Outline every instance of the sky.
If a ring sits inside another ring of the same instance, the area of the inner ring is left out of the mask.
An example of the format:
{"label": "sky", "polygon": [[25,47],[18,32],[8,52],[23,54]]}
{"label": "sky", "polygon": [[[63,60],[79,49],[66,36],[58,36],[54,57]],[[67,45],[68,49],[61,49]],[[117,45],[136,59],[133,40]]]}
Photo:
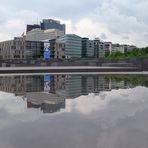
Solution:
{"label": "sky", "polygon": [[15,36],[21,36],[26,30],[26,24],[35,24],[40,22],[44,18],[48,18],[57,19],[66,24],[66,33],[73,33],[81,36],[82,37],[88,37],[91,39],[98,37],[104,41],[110,41],[114,43],[128,44],[135,45],[141,47],[148,46],[148,15],[147,11],[148,5],[148,0],[87,0],[60,0],[56,1],[52,0],[27,0],[23,1],[17,0],[0,0],[0,41],[11,39]]}

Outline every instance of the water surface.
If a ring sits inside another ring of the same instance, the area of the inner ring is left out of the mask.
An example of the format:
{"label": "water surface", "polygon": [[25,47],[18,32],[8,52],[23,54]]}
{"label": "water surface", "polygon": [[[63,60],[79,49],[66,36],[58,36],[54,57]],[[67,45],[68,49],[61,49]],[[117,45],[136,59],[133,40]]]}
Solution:
{"label": "water surface", "polygon": [[120,75],[116,76],[94,75],[25,75],[17,76],[0,76],[0,148],[39,148],[43,147],[60,148],[133,148],[148,148],[148,87],[148,76],[126,76]]}

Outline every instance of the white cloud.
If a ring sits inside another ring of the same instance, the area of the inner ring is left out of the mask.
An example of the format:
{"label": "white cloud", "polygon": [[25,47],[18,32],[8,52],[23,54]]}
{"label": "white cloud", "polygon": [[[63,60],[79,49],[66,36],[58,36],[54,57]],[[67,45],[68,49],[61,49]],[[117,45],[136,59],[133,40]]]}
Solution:
{"label": "white cloud", "polygon": [[132,117],[138,112],[140,112],[146,109],[147,109],[148,105],[148,92],[147,94],[148,88],[141,87],[137,87],[133,89],[127,89],[113,90],[109,92],[100,92],[102,93],[98,96],[93,94],[89,94],[88,96],[82,96],[74,100],[66,100],[67,105],[65,106],[68,106],[68,112],[71,110],[75,110],[86,116],[94,121],[96,121],[96,124],[100,124],[103,128],[107,128],[116,125],[116,124],[120,119],[124,119],[128,117]]}
{"label": "white cloud", "polygon": [[15,0],[13,2],[6,0],[1,3],[0,10],[1,15],[0,22],[0,40],[4,40],[17,35],[21,35],[25,30],[25,25],[28,24],[37,23],[37,17],[39,21],[43,18],[58,18],[67,24],[67,33],[75,33],[82,36],[91,37],[91,38],[95,36],[100,37],[104,33],[108,40],[114,42],[134,44],[138,46],[148,46],[148,17],[147,13],[148,1],[142,0],[143,1],[135,0],[126,0],[122,1],[118,0],[80,0],[82,1],[74,0],[70,0],[66,2],[66,3],[62,0],[58,2],[47,0],[42,1],[38,1],[32,0],[29,5],[26,1],[22,2]]}
{"label": "white cloud", "polygon": [[[8,15],[9,17],[9,18],[2,22],[4,23],[0,24],[0,40],[3,41],[1,40],[6,40],[11,39],[16,36],[21,36],[24,31],[25,33],[26,29],[26,25],[29,24],[36,24],[38,19],[39,21],[41,18],[41,16],[37,13],[33,11],[27,10],[22,10],[18,11]],[[6,10],[4,14],[5,15],[7,16]]]}

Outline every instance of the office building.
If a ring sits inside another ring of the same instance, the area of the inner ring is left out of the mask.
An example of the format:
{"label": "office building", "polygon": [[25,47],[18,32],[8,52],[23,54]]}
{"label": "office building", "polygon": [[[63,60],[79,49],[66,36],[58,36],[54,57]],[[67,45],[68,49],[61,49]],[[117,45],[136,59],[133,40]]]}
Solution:
{"label": "office building", "polygon": [[51,54],[51,58],[55,58],[54,55],[56,47],[56,39],[51,39],[53,40],[49,40],[49,46],[51,47],[49,47]]}
{"label": "office building", "polygon": [[100,40],[96,38],[94,41],[94,56],[98,58],[103,57],[107,54],[111,54],[110,53],[112,46],[111,47],[112,43],[110,42],[106,42],[100,41]]}
{"label": "office building", "polygon": [[124,50],[125,52],[129,52],[135,50],[137,47],[133,45],[124,45]]}
{"label": "office building", "polygon": [[6,60],[9,59],[24,59],[26,58],[25,53],[25,38],[23,37],[16,37],[12,40],[4,41],[5,42],[0,42],[0,59]]}
{"label": "office building", "polygon": [[88,57],[94,57],[94,41],[93,40],[89,40],[89,38],[82,38],[82,58],[85,57],[83,58]]}
{"label": "office building", "polygon": [[44,50],[44,42],[38,41],[25,41],[25,53],[26,59],[39,59],[43,58]]}
{"label": "office building", "polygon": [[115,52],[125,53],[125,50],[124,45],[121,45],[117,43],[118,44],[113,44],[111,45],[111,49],[110,53],[117,53]]}
{"label": "office building", "polygon": [[65,57],[66,53],[65,55],[65,43],[56,43],[56,48],[54,49],[56,49],[54,53],[54,59],[65,59],[66,55]]}
{"label": "office building", "polygon": [[33,41],[42,41],[55,39],[63,35],[64,35],[64,31],[58,30],[59,29],[54,29],[42,30],[38,28],[39,29],[34,29],[30,31],[26,34],[26,40]]}
{"label": "office building", "polygon": [[14,93],[16,97],[17,96],[23,96],[25,94],[26,88],[25,82],[26,82],[25,76],[21,75],[22,76],[1,76],[0,79],[0,91],[2,91],[10,93]]}
{"label": "office building", "polygon": [[51,19],[42,19],[44,20],[40,23],[41,27],[42,30],[55,29],[59,30],[63,32],[64,32],[65,35],[65,24],[60,24],[60,21],[55,20]]}
{"label": "office building", "polygon": [[[67,34],[65,35],[60,37],[56,40],[56,44],[57,43],[59,44],[57,48],[56,47],[56,51],[60,52],[64,52],[65,53],[65,57],[66,59],[75,58],[81,58],[82,46],[81,39],[82,38],[74,34]],[[61,55],[63,54],[58,54]]]}
{"label": "office building", "polygon": [[21,59],[19,60],[28,59],[39,59],[43,58],[44,52],[44,42],[40,41],[26,41],[25,37],[16,37],[12,40],[1,42],[0,43],[0,59],[3,60],[10,60]]}

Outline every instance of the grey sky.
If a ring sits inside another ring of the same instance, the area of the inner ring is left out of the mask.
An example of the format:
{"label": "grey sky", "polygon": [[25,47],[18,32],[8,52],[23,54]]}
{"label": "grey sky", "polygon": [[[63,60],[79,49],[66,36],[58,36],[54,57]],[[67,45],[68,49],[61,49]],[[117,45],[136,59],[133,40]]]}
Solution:
{"label": "grey sky", "polygon": [[0,40],[4,40],[12,38],[14,36],[18,36],[25,32],[25,24],[37,23],[40,19],[45,18],[53,18],[60,19],[64,23],[66,23],[67,27],[67,33],[77,33],[78,35],[92,37],[90,38],[97,37],[102,37],[102,33],[105,37],[105,40],[110,40],[108,41],[116,42],[134,44],[138,46],[148,46],[148,13],[147,15],[148,0],[123,0],[125,1],[117,0],[61,0],[57,1],[49,0],[33,0],[27,1],[29,0],[24,1],[16,0],[0,0],[1,5],[0,6],[0,15],[1,13],[0,22]]}

